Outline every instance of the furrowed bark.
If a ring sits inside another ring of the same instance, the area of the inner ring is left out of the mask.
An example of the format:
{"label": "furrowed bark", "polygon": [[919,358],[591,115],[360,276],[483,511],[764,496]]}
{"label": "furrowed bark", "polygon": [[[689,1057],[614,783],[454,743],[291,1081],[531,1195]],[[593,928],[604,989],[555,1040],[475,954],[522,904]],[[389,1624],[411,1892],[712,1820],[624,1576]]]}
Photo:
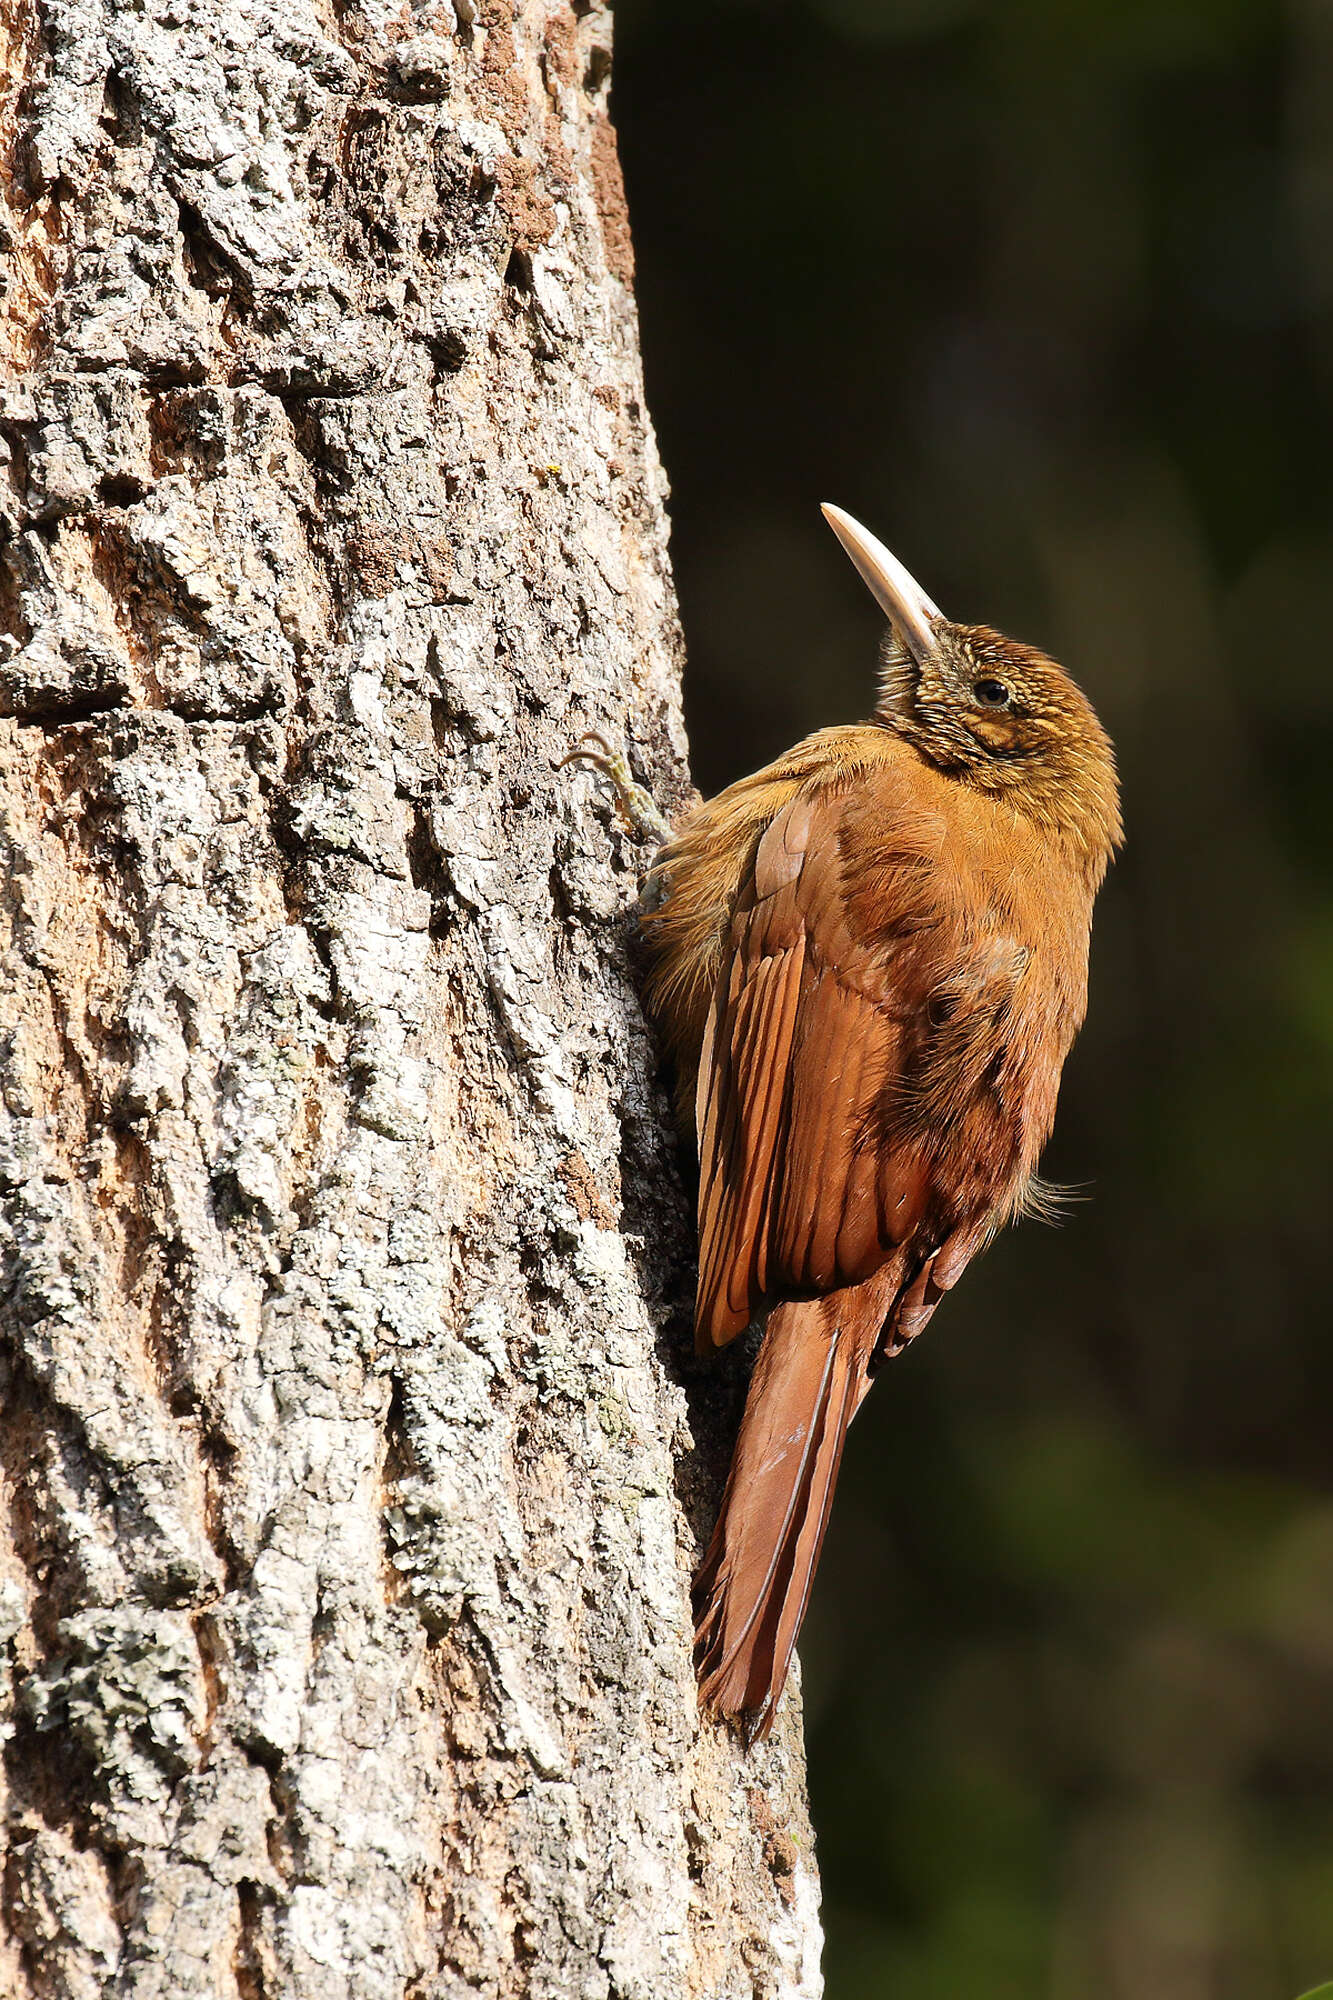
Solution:
{"label": "furrowed bark", "polygon": [[610,22],[598,7],[279,0],[3,0],[4,468],[0,655],[4,1520],[0,1558],[6,1846],[0,1992],[26,1996],[579,1996],[579,2000],[816,1994],[818,1929],[795,1700],[762,1751],[696,1719],[688,1579],[718,1495],[736,1388],[688,1372],[690,1233],[665,1103],[626,962],[627,913],[641,862],[592,779],[553,766],[585,727],[625,741],[666,804],[687,787],[661,476],[642,403],[626,220],[606,102]]}

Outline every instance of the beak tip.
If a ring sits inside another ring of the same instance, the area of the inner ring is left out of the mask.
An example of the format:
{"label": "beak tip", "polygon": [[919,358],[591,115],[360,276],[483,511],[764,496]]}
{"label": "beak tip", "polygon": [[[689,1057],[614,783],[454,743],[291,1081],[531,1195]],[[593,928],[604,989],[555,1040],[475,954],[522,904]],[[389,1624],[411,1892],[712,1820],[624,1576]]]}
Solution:
{"label": "beak tip", "polygon": [[907,642],[920,652],[931,645],[931,628],[943,615],[901,564],[874,536],[840,507],[824,501],[820,510],[883,610]]}

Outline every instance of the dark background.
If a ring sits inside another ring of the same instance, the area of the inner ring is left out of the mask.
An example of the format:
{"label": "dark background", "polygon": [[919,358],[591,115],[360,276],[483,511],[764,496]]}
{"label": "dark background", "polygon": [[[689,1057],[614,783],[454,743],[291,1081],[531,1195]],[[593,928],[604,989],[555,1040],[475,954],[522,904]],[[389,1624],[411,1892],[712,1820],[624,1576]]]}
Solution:
{"label": "dark background", "polygon": [[1098,910],[1090,1023],[1070,1062],[1048,1172],[1081,1188],[1061,1229],[1025,1225],[996,1246],[874,1396],[856,1427],[804,1649],[813,1794],[826,1890],[831,2000],[1286,2000],[1333,1973],[1333,1315],[1327,1271],[1333,1078],[1333,900],[1327,870],[1333,717],[1330,425],[1333,289],[1333,6],[1260,0],[789,0],[787,5],[619,0],[616,110],[635,231],[649,396],[673,490],[674,548],[690,656],[687,699],[698,782],[710,791],[822,724],[867,713],[878,616],[816,510],[834,498],[877,530],[953,617],[988,621],[1054,651],[1086,685],[1120,747],[1130,841]]}

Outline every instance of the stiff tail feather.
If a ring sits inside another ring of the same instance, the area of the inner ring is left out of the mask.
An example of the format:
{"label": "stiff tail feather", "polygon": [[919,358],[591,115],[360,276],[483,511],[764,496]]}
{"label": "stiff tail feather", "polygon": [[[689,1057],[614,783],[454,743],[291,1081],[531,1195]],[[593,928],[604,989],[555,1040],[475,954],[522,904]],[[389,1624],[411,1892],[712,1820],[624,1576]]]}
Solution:
{"label": "stiff tail feather", "polygon": [[697,1668],[704,1709],[726,1716],[745,1716],[751,1742],[769,1732],[803,1617],[827,1524],[848,1425],[870,1384],[870,1363],[899,1278],[885,1269],[866,1282],[816,1300],[781,1304],[770,1315],[755,1367],[716,1529],[695,1583]]}

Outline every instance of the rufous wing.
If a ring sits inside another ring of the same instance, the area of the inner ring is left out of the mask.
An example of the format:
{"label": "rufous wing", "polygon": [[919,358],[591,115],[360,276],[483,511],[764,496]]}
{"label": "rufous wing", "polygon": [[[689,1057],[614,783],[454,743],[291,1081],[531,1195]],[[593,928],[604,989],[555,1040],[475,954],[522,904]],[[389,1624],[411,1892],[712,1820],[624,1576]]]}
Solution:
{"label": "rufous wing", "polygon": [[843,800],[837,796],[802,795],[783,808],[765,831],[739,895],[700,1059],[696,1113],[700,1145],[698,1339],[701,1350],[721,1346],[746,1326],[765,1297],[820,1294],[862,1282],[908,1237],[920,1217],[927,1170],[909,1140],[895,1146],[883,1115],[902,1068],[908,998],[889,955],[858,938],[842,877]]}

